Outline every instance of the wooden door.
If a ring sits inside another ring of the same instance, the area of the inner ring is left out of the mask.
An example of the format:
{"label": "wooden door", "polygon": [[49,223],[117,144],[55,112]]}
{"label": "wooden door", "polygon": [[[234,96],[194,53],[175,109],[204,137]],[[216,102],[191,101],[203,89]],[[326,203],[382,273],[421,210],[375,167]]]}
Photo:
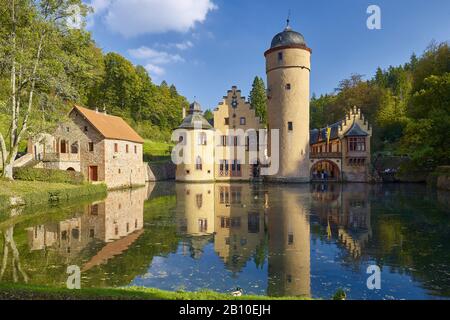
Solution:
{"label": "wooden door", "polygon": [[98,181],[98,167],[96,166],[90,166],[89,169],[89,180],[92,181]]}

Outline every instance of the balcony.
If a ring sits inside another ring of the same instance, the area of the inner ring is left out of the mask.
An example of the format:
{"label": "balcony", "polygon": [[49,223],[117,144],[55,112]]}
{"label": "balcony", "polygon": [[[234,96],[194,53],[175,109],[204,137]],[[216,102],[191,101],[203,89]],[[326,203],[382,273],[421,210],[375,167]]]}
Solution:
{"label": "balcony", "polygon": [[80,160],[80,154],[78,153],[44,153],[42,161],[45,162],[79,162]]}
{"label": "balcony", "polygon": [[310,156],[311,159],[323,159],[336,158],[340,158],[342,157],[342,153],[340,152],[324,152],[320,153],[311,153]]}

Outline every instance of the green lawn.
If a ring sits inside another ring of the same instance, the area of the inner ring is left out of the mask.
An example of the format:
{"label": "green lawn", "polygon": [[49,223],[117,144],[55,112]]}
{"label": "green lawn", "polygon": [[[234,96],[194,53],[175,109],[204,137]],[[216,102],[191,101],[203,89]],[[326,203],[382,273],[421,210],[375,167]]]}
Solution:
{"label": "green lawn", "polygon": [[188,292],[173,292],[150,288],[133,287],[118,289],[105,288],[101,289],[91,289],[71,290],[59,288],[55,288],[40,286],[34,286],[3,284],[0,283],[0,299],[42,300],[43,299],[50,300],[54,299],[61,300],[124,300],[122,299],[131,300],[310,300],[302,297],[293,297],[273,298],[265,296],[258,296],[244,295],[240,297],[234,297],[230,294],[223,294],[210,291]]}
{"label": "green lawn", "polygon": [[73,198],[86,196],[98,193],[106,193],[106,186],[102,185],[93,185],[89,184],[77,185],[61,183],[53,183],[33,181],[21,181],[17,180],[13,181],[4,180],[0,179],[0,208],[4,208],[8,207],[9,198],[14,197],[20,197],[24,203],[20,203],[23,204],[30,205],[47,203],[52,200],[56,201],[63,200],[67,200]]}
{"label": "green lawn", "polygon": [[144,143],[143,151],[144,155],[144,160],[148,162],[168,161],[170,158],[170,151],[173,144],[165,142],[159,142],[146,139]]}

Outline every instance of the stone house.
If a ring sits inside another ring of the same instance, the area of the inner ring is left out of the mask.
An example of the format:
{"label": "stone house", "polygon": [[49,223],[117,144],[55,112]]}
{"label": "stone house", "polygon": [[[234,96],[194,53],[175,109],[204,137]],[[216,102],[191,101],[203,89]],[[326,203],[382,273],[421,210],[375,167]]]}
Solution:
{"label": "stone house", "polygon": [[104,112],[95,111],[75,105],[68,115],[69,121],[61,123],[52,135],[39,135],[36,140],[29,140],[28,151],[38,163],[35,167],[82,172],[89,182],[103,182],[110,188],[129,187],[135,185],[144,185],[147,177],[147,169],[143,162],[143,146],[144,140],[120,117],[109,115]]}

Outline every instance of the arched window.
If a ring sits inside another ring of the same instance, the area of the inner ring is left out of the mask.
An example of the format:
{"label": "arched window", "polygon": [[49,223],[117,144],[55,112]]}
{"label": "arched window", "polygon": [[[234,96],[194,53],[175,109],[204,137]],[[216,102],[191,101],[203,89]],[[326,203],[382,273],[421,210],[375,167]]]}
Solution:
{"label": "arched window", "polygon": [[61,140],[60,143],[60,153],[64,154],[67,153],[67,144],[66,140]]}
{"label": "arched window", "polygon": [[202,160],[200,156],[198,156],[196,160],[196,170],[202,170]]}

